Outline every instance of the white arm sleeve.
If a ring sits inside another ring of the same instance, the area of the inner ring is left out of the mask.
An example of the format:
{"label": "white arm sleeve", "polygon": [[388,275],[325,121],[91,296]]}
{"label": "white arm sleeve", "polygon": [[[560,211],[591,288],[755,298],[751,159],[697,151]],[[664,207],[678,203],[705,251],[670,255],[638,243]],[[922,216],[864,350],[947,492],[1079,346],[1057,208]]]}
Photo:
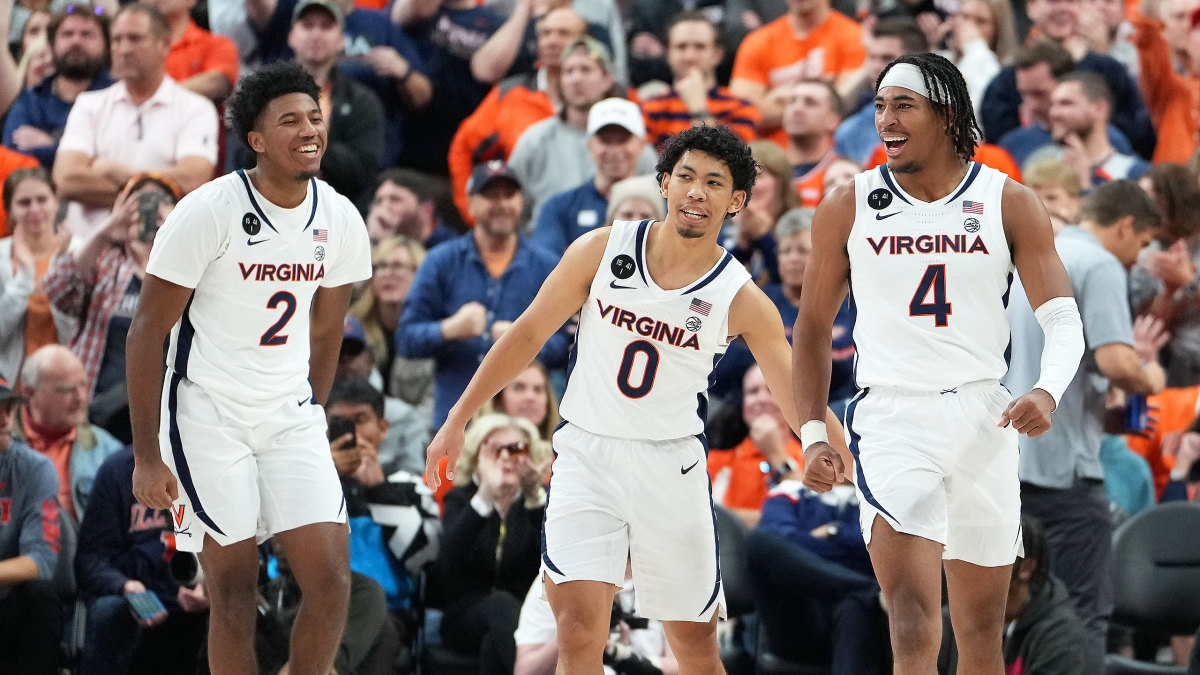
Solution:
{"label": "white arm sleeve", "polygon": [[1074,377],[1085,348],[1081,319],[1076,301],[1070,297],[1056,297],[1047,301],[1034,310],[1035,316],[1043,331],[1044,341],[1040,364],[1040,379],[1034,384],[1033,389],[1042,389],[1051,395],[1057,407],[1063,393]]}

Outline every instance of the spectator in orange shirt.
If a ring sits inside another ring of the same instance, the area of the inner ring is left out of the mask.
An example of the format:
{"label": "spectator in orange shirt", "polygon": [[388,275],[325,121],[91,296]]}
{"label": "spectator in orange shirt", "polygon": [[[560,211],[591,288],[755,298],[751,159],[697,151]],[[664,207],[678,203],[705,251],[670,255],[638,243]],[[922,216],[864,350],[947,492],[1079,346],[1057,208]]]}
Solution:
{"label": "spectator in orange shirt", "polygon": [[860,27],[855,21],[831,9],[830,0],[788,0],[788,10],[786,14],[749,34],[738,49],[735,58],[730,87],[733,94],[748,100],[758,108],[762,116],[760,136],[769,137],[783,147],[787,144],[786,135],[781,128],[784,99],[787,86],[808,78],[834,79],[844,74],[851,74],[864,63],[865,54]]}
{"label": "spectator in orange shirt", "polygon": [[1132,40],[1138,50],[1139,60],[1140,86],[1158,135],[1158,140],[1152,159],[1155,164],[1166,162],[1186,163],[1200,142],[1200,34],[1200,7],[1191,14],[1190,27],[1185,44],[1184,74],[1173,69],[1171,49],[1164,37],[1164,23],[1139,13],[1133,13],[1130,18],[1135,30]]}
{"label": "spectator in orange shirt", "polygon": [[809,79],[794,85],[785,104],[782,123],[789,140],[785,152],[793,173],[793,184],[799,195],[803,207],[815,208],[820,202],[824,193],[824,174],[826,169],[837,157],[835,149],[834,133],[842,121],[842,100],[831,84],[823,80]]}
{"label": "spectator in orange shirt", "polygon": [[714,501],[732,510],[752,528],[757,524],[763,503],[771,487],[785,478],[802,480],[803,452],[800,442],[792,433],[779,407],[767,386],[766,380],[759,366],[754,364],[746,373],[743,380],[742,418],[749,431],[744,440],[730,450],[710,452],[707,466],[711,481]]}
{"label": "spectator in orange shirt", "polygon": [[198,0],[143,0],[148,4],[156,7],[164,14],[170,26],[170,49],[166,61],[166,73],[184,87],[219,104],[228,96],[237,80],[239,64],[237,48],[229,38],[211,33],[199,27],[191,18],[191,12]]}
{"label": "spectator in orange shirt", "polygon": [[749,101],[732,95],[728,88],[717,86],[716,69],[724,55],[718,26],[701,11],[680,12],[672,19],[667,31],[667,60],[673,76],[673,85],[668,92],[645,101],[643,105],[649,142],[660,148],[669,137],[692,126],[704,124],[724,124],[748,143],[755,139],[760,116],[757,110]]}
{"label": "spectator in orange shirt", "polygon": [[536,28],[539,70],[508,77],[493,88],[474,112],[461,123],[450,145],[448,162],[455,204],[467,224],[474,224],[468,213],[466,183],[474,167],[494,159],[507,160],[521,134],[532,124],[552,116],[562,106],[560,86],[562,49],[587,32],[587,22],[571,9],[563,8],[550,11],[538,20]]}

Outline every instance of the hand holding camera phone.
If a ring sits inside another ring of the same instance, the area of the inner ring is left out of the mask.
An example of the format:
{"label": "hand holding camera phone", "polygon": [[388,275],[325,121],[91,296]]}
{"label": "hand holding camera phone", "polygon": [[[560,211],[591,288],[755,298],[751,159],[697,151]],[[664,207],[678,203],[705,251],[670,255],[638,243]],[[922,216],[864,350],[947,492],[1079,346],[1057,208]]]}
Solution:
{"label": "hand holding camera phone", "polygon": [[138,592],[125,595],[126,601],[135,617],[142,622],[149,622],[166,613],[166,609],[155,593],[151,591]]}
{"label": "hand holding camera phone", "polygon": [[350,439],[339,446],[335,449],[346,449],[355,447],[357,445],[356,432],[356,424],[354,418],[339,416],[335,416],[330,418],[328,426],[328,437],[331,442],[336,441],[347,434],[350,434]]}

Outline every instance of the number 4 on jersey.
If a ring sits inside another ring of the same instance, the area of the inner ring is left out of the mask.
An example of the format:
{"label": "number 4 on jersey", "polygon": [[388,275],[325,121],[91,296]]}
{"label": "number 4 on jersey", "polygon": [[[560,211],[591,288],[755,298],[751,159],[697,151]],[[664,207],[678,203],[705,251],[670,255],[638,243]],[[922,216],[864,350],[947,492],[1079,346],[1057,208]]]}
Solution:
{"label": "number 4 on jersey", "polygon": [[[944,264],[928,265],[909,305],[910,316],[935,316],[935,326],[945,328],[948,324],[948,318],[952,311],[952,305],[946,299],[946,272]],[[932,292],[932,302],[928,301]]]}

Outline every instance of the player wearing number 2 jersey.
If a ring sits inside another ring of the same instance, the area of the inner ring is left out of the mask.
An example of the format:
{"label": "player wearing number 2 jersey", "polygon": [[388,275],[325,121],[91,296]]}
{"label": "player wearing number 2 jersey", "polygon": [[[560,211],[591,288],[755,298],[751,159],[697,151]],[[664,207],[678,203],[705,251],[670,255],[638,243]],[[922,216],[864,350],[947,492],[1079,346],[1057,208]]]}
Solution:
{"label": "player wearing number 2 jersey", "polygon": [[[822,441],[821,417],[830,375],[829,329],[848,289],[855,308],[856,382],[860,390],[846,408],[846,437],[854,459],[863,533],[888,606],[896,673],[933,672],[940,643],[941,570],[944,565],[962,672],[1000,675],[1004,669],[1000,646],[1011,564],[1021,551],[1017,434],[1039,435],[1049,428],[1051,411],[1075,372],[1083,347],[1079,316],[1063,266],[1055,251],[1049,217],[1034,192],[973,161],[978,131],[962,76],[948,60],[931,53],[901,57],[884,69],[877,84],[875,122],[889,162],[830,192],[814,217],[813,246],[794,334],[795,396],[803,426],[806,486],[827,491],[846,468],[840,456]],[[1008,326],[1005,313],[1014,268],[1019,271],[1047,337],[1040,381],[1016,401],[998,381],[1007,371]]]}
{"label": "player wearing number 2 jersey", "polygon": [[[135,451],[134,493],[144,506],[172,510],[177,548],[199,552],[211,601],[209,656],[214,672],[254,672],[255,585],[258,569],[257,544],[273,536],[285,550],[304,594],[291,643],[291,672],[328,673],[345,623],[349,574],[345,502],[328,447],[323,403],[332,383],[352,286],[371,275],[369,242],[363,221],[349,201],[316,178],[327,139],[314,80],[295,64],[278,64],[243,79],[229,104],[231,127],[257,152],[257,167],[215,179],[184,198],[156,236],[138,309],[128,335],[128,374]],[[165,382],[159,353],[170,332]]]}
{"label": "player wearing number 2 jersey", "polygon": [[705,464],[704,424],[708,378],[729,341],[740,334],[761,364],[769,385],[794,428],[787,345],[778,311],[716,241],[724,219],[743,208],[751,194],[756,168],[748,146],[724,126],[687,129],[667,143],[656,169],[668,212],[663,221],[621,222],[588,233],[571,245],[531,305],[492,348],[430,446],[426,478],[436,488],[438,460],[448,455],[452,467],[462,446],[464,426],[475,411],[528,365],[544,341],[576,311],[582,311],[562,412],[565,421],[553,438],[556,455],[543,528],[542,583],[558,624],[560,671],[600,672],[614,593],[623,583],[626,560],[631,560],[642,615],[661,620],[682,672],[721,672],[715,629],[724,608],[713,510]]}

